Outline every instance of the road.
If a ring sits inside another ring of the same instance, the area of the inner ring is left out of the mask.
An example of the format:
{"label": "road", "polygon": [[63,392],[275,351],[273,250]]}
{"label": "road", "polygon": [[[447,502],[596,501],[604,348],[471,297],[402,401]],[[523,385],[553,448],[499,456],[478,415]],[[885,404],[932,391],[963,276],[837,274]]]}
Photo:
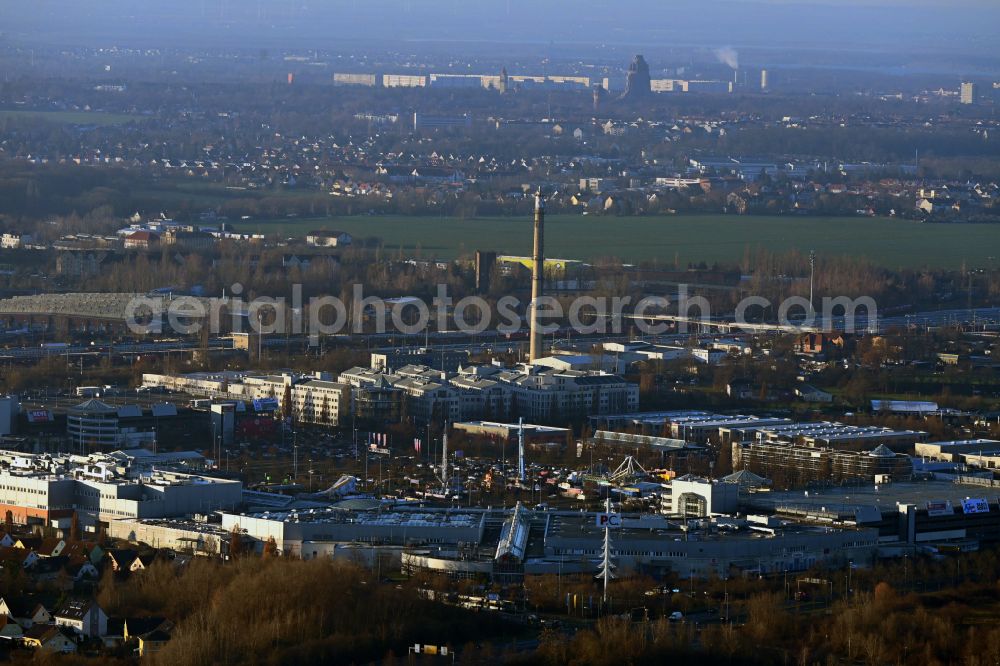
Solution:
{"label": "road", "polygon": [[[98,357],[110,354],[119,355],[161,354],[179,351],[189,351],[201,348],[200,341],[186,340],[164,340],[160,341],[115,344],[95,341],[90,344],[73,344],[63,347],[57,347],[36,345],[0,349],[0,360],[38,360],[46,358],[71,357]],[[215,351],[233,349],[233,344],[230,338],[216,338],[208,341],[208,349]]]}

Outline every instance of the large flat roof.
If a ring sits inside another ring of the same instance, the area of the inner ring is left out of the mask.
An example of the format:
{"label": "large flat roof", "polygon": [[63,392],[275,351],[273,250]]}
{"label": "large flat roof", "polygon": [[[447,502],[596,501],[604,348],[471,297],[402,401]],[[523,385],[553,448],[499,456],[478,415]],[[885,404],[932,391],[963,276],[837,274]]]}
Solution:
{"label": "large flat roof", "polygon": [[379,526],[433,527],[475,527],[482,521],[482,513],[464,512],[459,513],[444,511],[384,512],[358,512],[341,509],[327,508],[280,510],[241,514],[251,518],[284,522],[355,524]]}
{"label": "large flat roof", "polygon": [[928,442],[922,443],[926,446],[935,446],[944,449],[955,447],[964,447],[980,445],[984,447],[984,450],[993,450],[1000,449],[1000,441],[996,440],[979,438],[980,439],[959,440],[955,440],[936,442]]}
{"label": "large flat roof", "polygon": [[897,511],[897,504],[913,504],[923,507],[928,501],[948,500],[957,505],[965,498],[986,498],[993,500],[997,494],[996,488],[939,480],[895,482],[876,486],[872,482],[859,486],[840,486],[828,489],[757,493],[749,497],[750,504],[761,508],[774,509],[782,505],[801,507],[814,507],[818,510],[852,512],[856,509],[874,507],[888,511]]}
{"label": "large flat roof", "polygon": [[[666,544],[675,541],[707,541],[773,538],[782,534],[818,534],[828,532],[829,527],[793,522],[785,522],[771,528],[773,532],[755,530],[749,525],[740,526],[725,522],[717,523],[713,529],[699,529],[687,534],[681,527],[682,520],[672,521],[665,518],[658,521],[635,520],[628,514],[623,514],[623,525],[614,530],[612,536],[620,540],[631,539],[654,539],[661,540]],[[605,531],[596,524],[593,513],[579,513],[575,515],[560,513],[551,516],[546,534],[547,538],[599,538]],[[709,520],[709,527],[713,526]]]}

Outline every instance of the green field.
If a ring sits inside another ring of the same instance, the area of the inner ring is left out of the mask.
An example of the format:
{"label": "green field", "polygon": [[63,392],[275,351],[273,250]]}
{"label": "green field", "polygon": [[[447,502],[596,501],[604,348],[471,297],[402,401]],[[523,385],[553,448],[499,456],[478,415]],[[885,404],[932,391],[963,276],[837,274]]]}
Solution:
{"label": "green field", "polygon": [[132,197],[148,205],[175,207],[201,206],[207,208],[214,208],[229,202],[268,199],[282,199],[291,202],[304,199],[310,199],[323,194],[315,191],[285,189],[265,190],[236,187],[229,188],[219,183],[184,180],[162,180],[160,181],[146,181],[131,192]]}
{"label": "green field", "polygon": [[0,119],[7,117],[19,117],[43,119],[54,123],[80,125],[118,125],[133,121],[143,120],[145,116],[99,112],[73,111],[50,111],[18,110],[0,110]]}
{"label": "green field", "polygon": [[[780,253],[795,249],[827,255],[848,255],[865,258],[886,267],[992,268],[1000,254],[1000,225],[951,224],[942,225],[878,218],[767,217],[759,216],[687,215],[651,217],[587,217],[576,215],[550,215],[546,223],[546,256],[587,260],[612,256],[629,263],[655,259],[664,263],[717,262],[738,264],[749,250],[762,249]],[[533,224],[529,218],[479,218],[469,219],[393,216],[354,216],[325,219],[296,219],[241,222],[235,225],[239,230],[299,238],[312,229],[336,229],[350,232],[357,240],[379,236],[388,252],[401,247],[406,253],[448,260],[483,248],[511,254],[530,254]]]}

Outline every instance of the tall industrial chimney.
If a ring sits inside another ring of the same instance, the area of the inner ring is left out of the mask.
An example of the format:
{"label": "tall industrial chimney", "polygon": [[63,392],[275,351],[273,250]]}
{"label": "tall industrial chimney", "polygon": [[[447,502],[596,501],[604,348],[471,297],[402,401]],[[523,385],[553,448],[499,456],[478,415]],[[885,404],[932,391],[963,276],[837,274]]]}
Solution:
{"label": "tall industrial chimney", "polygon": [[532,274],[532,291],[529,309],[530,342],[529,355],[529,362],[534,362],[542,355],[542,334],[539,327],[538,314],[540,307],[539,301],[543,292],[544,268],[544,200],[540,191],[536,193],[535,202],[534,235]]}

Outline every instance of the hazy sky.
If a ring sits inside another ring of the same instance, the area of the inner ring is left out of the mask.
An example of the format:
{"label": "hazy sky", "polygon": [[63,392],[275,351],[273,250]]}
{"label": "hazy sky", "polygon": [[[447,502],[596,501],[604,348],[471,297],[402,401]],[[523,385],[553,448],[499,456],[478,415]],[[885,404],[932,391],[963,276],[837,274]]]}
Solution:
{"label": "hazy sky", "polygon": [[582,47],[603,44],[663,47],[700,45],[708,47],[723,45],[837,50],[854,49],[897,51],[951,50],[992,59],[1000,56],[1000,0],[691,0],[28,0],[0,0],[0,39],[76,45],[181,46],[344,48],[363,40],[377,46],[423,42],[465,42],[469,50],[484,42],[578,44]]}

